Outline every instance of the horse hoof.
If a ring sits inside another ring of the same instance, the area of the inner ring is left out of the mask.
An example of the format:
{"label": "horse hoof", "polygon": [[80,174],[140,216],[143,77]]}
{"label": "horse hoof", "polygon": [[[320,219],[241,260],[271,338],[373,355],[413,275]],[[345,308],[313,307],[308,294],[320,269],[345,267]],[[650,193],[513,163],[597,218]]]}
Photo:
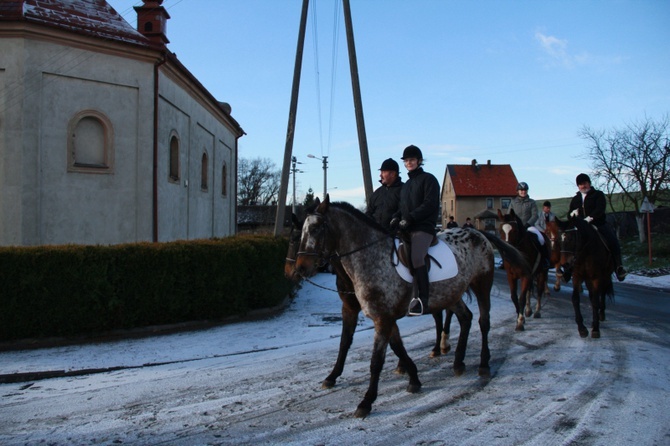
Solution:
{"label": "horse hoof", "polygon": [[486,366],[480,366],[478,370],[478,374],[479,376],[484,378],[488,378],[491,376],[490,371],[490,367]]}
{"label": "horse hoof", "polygon": [[515,331],[525,331],[525,329],[524,325],[518,325],[515,327]]}
{"label": "horse hoof", "polygon": [[442,353],[438,350],[432,350],[428,357],[432,358],[439,357],[441,354]]}
{"label": "horse hoof", "polygon": [[329,389],[334,387],[336,383],[335,380],[331,380],[327,379],[322,382],[322,388],[325,389]]}
{"label": "horse hoof", "polygon": [[405,368],[403,367],[397,367],[394,371],[395,374],[401,375],[405,375],[407,372]]}
{"label": "horse hoof", "polygon": [[599,320],[602,322],[606,320],[605,314],[603,313],[601,313],[599,317]]}
{"label": "horse hoof", "polygon": [[560,291],[560,286],[554,286],[554,290],[556,291]]}
{"label": "horse hoof", "polygon": [[526,318],[527,317],[529,317],[533,314],[531,310],[527,310],[525,313]]}
{"label": "horse hoof", "polygon": [[442,354],[446,355],[451,350],[451,346],[449,344],[446,348],[442,348],[441,351]]}
{"label": "horse hoof", "polygon": [[541,314],[540,312],[536,312],[533,316],[535,318],[541,318]]}
{"label": "horse hoof", "polygon": [[584,338],[588,336],[588,330],[586,329],[579,329],[579,333],[580,337]]}
{"label": "horse hoof", "polygon": [[421,384],[409,384],[406,390],[407,390],[408,393],[416,393],[420,392],[421,388]]}
{"label": "horse hoof", "polygon": [[355,417],[358,418],[364,419],[365,418],[369,415],[371,411],[371,407],[367,407],[360,405],[359,405],[354,414]]}
{"label": "horse hoof", "polygon": [[600,338],[600,332],[598,331],[593,330],[591,334],[591,338],[597,339],[595,338]]}
{"label": "horse hoof", "polygon": [[465,371],[465,365],[464,364],[460,364],[460,365],[453,365],[454,375],[458,377],[463,375]]}

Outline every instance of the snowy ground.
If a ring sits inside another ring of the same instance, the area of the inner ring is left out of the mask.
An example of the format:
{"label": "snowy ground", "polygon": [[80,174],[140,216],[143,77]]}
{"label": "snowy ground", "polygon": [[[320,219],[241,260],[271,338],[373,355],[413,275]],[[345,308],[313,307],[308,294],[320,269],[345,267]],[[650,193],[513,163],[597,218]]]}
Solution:
{"label": "snowy ground", "polygon": [[[367,388],[373,331],[369,320],[361,318],[345,370],[335,389],[323,390],[320,384],[335,363],[340,336],[340,303],[336,294],[306,283],[288,309],[278,316],[261,321],[231,324],[201,331],[100,344],[0,353],[0,375],[49,371],[90,371],[81,375],[0,385],[0,444],[367,444],[577,445],[670,444],[667,399],[670,394],[668,323],[640,319],[610,306],[600,339],[578,338],[567,287],[546,300],[541,319],[528,319],[525,332],[514,332],[514,314],[505,285],[495,285],[492,301],[491,380],[482,380],[476,373],[481,342],[478,324],[473,324],[466,360],[467,372],[456,379],[451,370],[452,354],[438,358],[427,358],[434,339],[432,317],[405,318],[398,322],[408,352],[417,363],[423,387],[419,394],[406,393],[407,378],[393,373],[396,358],[389,352],[379,388],[379,397],[366,420],[351,417]],[[670,277],[648,278],[629,276],[625,284],[640,283],[670,290]],[[314,282],[334,288],[334,275],[320,274]],[[454,321],[451,339],[454,344],[458,329]],[[590,312],[584,305],[585,316],[590,326]],[[477,305],[471,302],[470,307],[477,318]],[[669,298],[667,292],[658,292],[658,298]]]}

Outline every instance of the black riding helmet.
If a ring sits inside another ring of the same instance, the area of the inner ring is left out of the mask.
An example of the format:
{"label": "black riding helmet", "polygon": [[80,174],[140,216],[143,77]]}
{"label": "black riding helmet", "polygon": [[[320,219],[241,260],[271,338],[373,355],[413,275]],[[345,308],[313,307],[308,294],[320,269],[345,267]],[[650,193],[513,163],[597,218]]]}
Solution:
{"label": "black riding helmet", "polygon": [[421,151],[418,147],[414,145],[410,145],[405,148],[402,156],[401,159],[415,158],[419,160],[423,160],[422,152]]}
{"label": "black riding helmet", "polygon": [[519,182],[517,186],[517,191],[519,190],[523,190],[528,191],[529,189],[529,187],[527,183],[525,182]]}

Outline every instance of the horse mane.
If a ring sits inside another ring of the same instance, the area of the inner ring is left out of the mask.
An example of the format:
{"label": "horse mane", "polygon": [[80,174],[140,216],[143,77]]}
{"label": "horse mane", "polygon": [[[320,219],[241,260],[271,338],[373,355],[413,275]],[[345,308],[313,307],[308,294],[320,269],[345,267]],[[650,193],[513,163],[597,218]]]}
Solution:
{"label": "horse mane", "polygon": [[377,230],[382,232],[387,233],[387,230],[383,227],[375,220],[350,204],[351,203],[338,201],[339,202],[331,202],[329,205],[344,211],[348,213],[360,221]]}

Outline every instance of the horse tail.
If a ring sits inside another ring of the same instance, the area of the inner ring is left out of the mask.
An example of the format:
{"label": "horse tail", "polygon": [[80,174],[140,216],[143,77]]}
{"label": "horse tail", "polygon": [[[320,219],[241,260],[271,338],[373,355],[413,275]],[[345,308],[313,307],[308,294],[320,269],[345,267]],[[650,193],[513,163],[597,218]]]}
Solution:
{"label": "horse tail", "polygon": [[494,245],[500,254],[503,260],[507,261],[514,267],[520,268],[526,275],[531,275],[532,269],[521,252],[513,246],[496,236],[485,231],[480,231],[488,241]]}

